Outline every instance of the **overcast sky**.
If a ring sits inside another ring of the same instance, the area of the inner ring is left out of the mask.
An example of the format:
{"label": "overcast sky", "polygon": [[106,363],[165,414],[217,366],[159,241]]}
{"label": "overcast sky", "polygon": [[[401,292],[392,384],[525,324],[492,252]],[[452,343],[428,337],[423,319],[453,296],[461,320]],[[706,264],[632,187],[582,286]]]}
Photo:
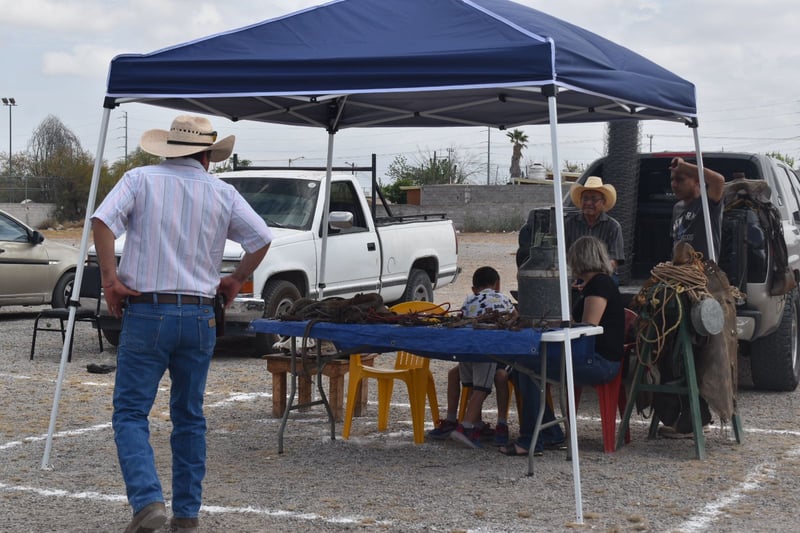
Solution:
{"label": "overcast sky", "polygon": [[[550,0],[520,0],[521,3],[585,28],[629,48],[695,84],[697,92],[701,145],[706,150],[778,151],[800,160],[799,46],[795,45],[800,19],[797,0],[772,0],[764,5],[742,0]],[[105,84],[110,60],[119,53],[145,53],[222,31],[240,27],[322,3],[318,0],[209,2],[198,0],[0,0],[0,97],[14,97],[18,105],[11,109],[11,141],[13,153],[26,149],[33,130],[49,115],[56,116],[79,137],[85,149],[97,154]],[[503,132],[481,128],[444,129],[349,129],[336,134],[334,164],[369,164],[369,153],[378,153],[379,167],[384,168],[399,154],[413,159],[421,153],[444,152],[452,146],[482,166],[474,182],[507,178],[512,146]],[[265,164],[285,164],[291,159],[305,159],[295,164],[323,164],[328,137],[318,129],[229,122],[211,117],[220,134],[236,133],[239,157]],[[103,157],[110,162],[123,157],[127,138],[128,151],[135,149],[143,130],[168,127],[176,112],[133,103],[113,110]],[[559,129],[561,159],[586,165],[604,153],[604,125],[567,126]],[[656,122],[643,123],[642,150],[693,149],[691,131],[683,126]],[[551,164],[548,128],[537,126],[524,128],[530,139],[523,162]],[[9,142],[9,107],[0,107],[0,154],[7,157]],[[491,158],[490,173],[486,172],[487,150]]]}

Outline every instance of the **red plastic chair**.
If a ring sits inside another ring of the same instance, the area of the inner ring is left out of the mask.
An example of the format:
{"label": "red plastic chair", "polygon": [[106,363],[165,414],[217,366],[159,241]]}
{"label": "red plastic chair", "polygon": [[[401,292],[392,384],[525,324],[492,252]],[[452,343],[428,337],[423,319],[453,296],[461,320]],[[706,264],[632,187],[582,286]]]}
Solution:
{"label": "red plastic chair", "polygon": [[[602,431],[604,453],[613,453],[616,449],[616,416],[617,410],[622,418],[627,404],[625,388],[622,384],[622,377],[625,366],[625,359],[629,357],[630,351],[635,348],[636,344],[633,327],[638,316],[636,312],[625,307],[625,339],[623,360],[618,374],[609,382],[593,386],[598,394]],[[579,405],[581,388],[576,386],[576,406]],[[630,429],[625,434],[625,443],[630,443]]]}

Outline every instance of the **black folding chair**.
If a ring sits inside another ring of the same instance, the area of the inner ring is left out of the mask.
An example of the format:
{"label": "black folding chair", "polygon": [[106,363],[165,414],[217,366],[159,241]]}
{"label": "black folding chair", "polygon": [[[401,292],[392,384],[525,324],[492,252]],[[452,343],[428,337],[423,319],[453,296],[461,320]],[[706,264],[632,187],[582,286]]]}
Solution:
{"label": "black folding chair", "polygon": [[[77,307],[74,321],[91,322],[97,330],[100,350],[103,351],[102,333],[99,324],[99,318],[101,291],[101,281],[100,268],[96,266],[84,266],[83,278],[80,290],[79,298],[89,298],[97,300],[93,309],[89,308]],[[65,324],[69,318],[69,308],[54,308],[41,311],[35,320],[30,356],[31,361],[34,357],[37,332],[44,331],[60,332],[62,337],[62,344],[65,340],[66,329]],[[45,321],[45,326],[40,327],[39,323],[41,319],[59,320],[59,327],[48,327],[49,323]],[[69,349],[68,361],[71,361],[74,336],[74,326]]]}

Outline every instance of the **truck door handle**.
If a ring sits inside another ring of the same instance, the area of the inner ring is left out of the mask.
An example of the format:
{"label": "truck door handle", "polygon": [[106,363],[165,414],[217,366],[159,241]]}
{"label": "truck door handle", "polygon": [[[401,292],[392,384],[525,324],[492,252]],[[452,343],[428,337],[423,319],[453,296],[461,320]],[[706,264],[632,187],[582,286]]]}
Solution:
{"label": "truck door handle", "polygon": [[367,250],[370,251],[375,251],[376,249],[376,245],[374,242],[371,242],[367,243]]}

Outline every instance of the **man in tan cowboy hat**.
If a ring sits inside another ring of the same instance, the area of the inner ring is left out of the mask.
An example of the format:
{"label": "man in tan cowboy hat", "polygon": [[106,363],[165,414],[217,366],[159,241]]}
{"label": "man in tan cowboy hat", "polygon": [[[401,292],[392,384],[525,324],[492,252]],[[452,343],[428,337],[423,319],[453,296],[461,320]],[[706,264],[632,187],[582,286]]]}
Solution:
{"label": "man in tan cowboy hat", "polygon": [[[163,375],[168,369],[171,381],[170,400],[172,467],[172,510],[171,531],[186,533],[198,531],[206,455],[203,395],[216,337],[214,299],[220,295],[230,303],[269,249],[273,232],[233,187],[207,173],[209,163],[226,160],[233,150],[234,136],[217,141],[217,133],[206,118],[185,115],[175,118],[169,131],[153,130],[143,133],[141,144],[143,151],[166,158],[162,163],[128,170],[92,215],[94,238],[101,269],[105,297],[110,313],[123,319],[118,349],[112,420],[119,461],[133,517],[125,532],[156,531],[167,519],[163,495],[149,439],[149,416]],[[246,252],[235,272],[220,279],[219,275],[226,238],[239,242]],[[114,240],[125,232],[126,240],[119,267],[115,261]]]}
{"label": "man in tan cowboy hat", "polygon": [[620,224],[606,213],[614,207],[616,200],[616,190],[611,184],[603,184],[601,177],[589,176],[583,184],[574,184],[570,191],[571,200],[581,211],[570,214],[565,218],[565,242],[567,250],[579,238],[583,236],[594,236],[606,244],[614,269],[624,261],[623,239]]}

